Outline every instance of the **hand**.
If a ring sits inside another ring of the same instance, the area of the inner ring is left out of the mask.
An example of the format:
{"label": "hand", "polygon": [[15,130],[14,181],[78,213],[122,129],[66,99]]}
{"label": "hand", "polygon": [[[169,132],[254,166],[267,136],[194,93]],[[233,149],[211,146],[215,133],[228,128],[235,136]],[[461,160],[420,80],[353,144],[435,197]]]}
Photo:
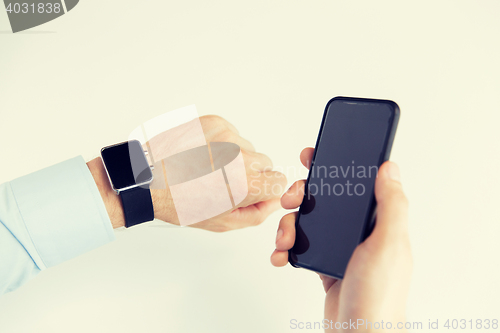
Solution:
{"label": "hand", "polygon": [[[237,144],[241,149],[245,166],[247,183],[249,192],[245,199],[233,210],[201,222],[196,223],[189,226],[219,232],[253,226],[262,223],[269,214],[280,208],[279,199],[286,186],[286,177],[282,173],[272,170],[272,162],[266,155],[256,152],[254,146],[248,141],[240,136],[238,130],[231,124],[219,116],[210,115],[199,118],[204,135],[207,142],[229,142]],[[157,216],[159,218],[170,223],[179,224],[177,216],[172,208],[173,204],[168,186],[166,190],[153,190],[153,199],[157,198],[158,207],[162,206],[162,202],[168,203]],[[176,133],[169,135],[169,140],[163,140],[164,144],[154,144],[150,146],[159,147],[154,154],[162,158],[167,151],[175,151],[178,146],[183,145],[190,146],[190,139]],[[196,121],[185,124],[186,129],[196,126]],[[186,132],[180,125],[176,132]]]}
{"label": "hand", "polygon": [[[224,119],[214,115],[200,117],[199,119],[207,142],[229,142],[237,144],[241,149],[245,166],[249,192],[245,199],[233,210],[189,226],[219,232],[258,225],[266,219],[268,215],[280,208],[279,199],[287,183],[285,175],[276,171],[272,171],[272,162],[266,155],[256,152],[252,144],[240,136],[236,128]],[[123,209],[119,197],[112,191],[100,157],[87,163],[99,189],[114,228],[124,225]],[[168,186],[166,189],[151,189],[155,214],[155,218],[174,224],[179,224]],[[166,142],[163,146],[155,143],[154,147],[160,147],[160,152],[172,148],[172,142]]]}
{"label": "hand", "polygon": [[[325,319],[341,323],[362,319],[366,322],[391,322],[392,326],[391,332],[406,332],[395,325],[399,322],[405,323],[405,312],[412,268],[412,259],[407,225],[408,219],[408,202],[403,192],[397,165],[392,162],[386,162],[380,167],[375,186],[375,194],[378,206],[376,224],[371,235],[356,248],[350,260],[343,281],[320,275],[326,293],[325,310]],[[276,243],[276,249],[270,258],[273,266],[285,266],[288,262],[288,251],[295,243],[295,223],[297,211],[284,216],[280,222]],[[293,184],[280,200],[284,209],[294,209],[301,205],[306,181],[302,180]],[[302,151],[300,159],[308,169],[315,149],[307,148]],[[345,328],[331,331],[345,332],[350,330]],[[362,332],[372,331],[363,327]]]}

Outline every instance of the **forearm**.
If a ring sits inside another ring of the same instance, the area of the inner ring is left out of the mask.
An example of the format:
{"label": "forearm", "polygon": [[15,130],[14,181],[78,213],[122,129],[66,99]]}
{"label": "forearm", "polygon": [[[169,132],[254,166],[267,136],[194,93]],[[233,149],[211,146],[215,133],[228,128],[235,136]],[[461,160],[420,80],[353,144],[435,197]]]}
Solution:
{"label": "forearm", "polygon": [[105,205],[107,212],[112,224],[113,228],[117,228],[125,226],[125,221],[122,203],[118,195],[112,189],[102,162],[101,158],[98,157],[86,163],[93,177],[97,187]]}
{"label": "forearm", "polygon": [[[117,206],[109,203],[104,203],[100,196],[104,193],[97,166],[94,161],[88,166],[80,155],[79,156],[15,179],[0,186],[0,250],[1,255],[0,276],[0,294],[17,288],[38,272],[78,256],[110,242],[115,239],[106,208]],[[119,225],[115,210],[113,217],[115,224]]]}

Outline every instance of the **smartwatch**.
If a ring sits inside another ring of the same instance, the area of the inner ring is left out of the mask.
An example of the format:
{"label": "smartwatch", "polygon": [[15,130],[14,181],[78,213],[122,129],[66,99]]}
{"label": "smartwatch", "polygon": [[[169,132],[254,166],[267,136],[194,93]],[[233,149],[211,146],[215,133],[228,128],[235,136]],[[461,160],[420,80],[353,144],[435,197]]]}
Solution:
{"label": "smartwatch", "polygon": [[145,151],[138,140],[132,140],[101,148],[101,154],[102,160],[113,190],[120,196],[123,206],[126,228],[145,222],[152,221],[154,217],[153,205],[149,185],[153,179],[152,169],[146,157],[147,151]]}

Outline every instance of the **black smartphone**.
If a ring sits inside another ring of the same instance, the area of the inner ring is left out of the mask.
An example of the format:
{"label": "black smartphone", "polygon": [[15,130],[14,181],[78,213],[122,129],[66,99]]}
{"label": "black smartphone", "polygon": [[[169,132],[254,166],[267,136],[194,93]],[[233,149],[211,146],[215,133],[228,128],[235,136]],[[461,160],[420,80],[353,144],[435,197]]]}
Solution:
{"label": "black smartphone", "polygon": [[295,267],[304,268],[339,279],[343,278],[347,265],[354,250],[372,231],[375,221],[376,203],[374,193],[374,186],[379,167],[389,158],[400,114],[398,105],[394,101],[361,98],[335,97],[327,103],[316,144],[305,188],[303,201],[300,207],[296,221],[296,238],[294,246],[289,251],[289,262]]}

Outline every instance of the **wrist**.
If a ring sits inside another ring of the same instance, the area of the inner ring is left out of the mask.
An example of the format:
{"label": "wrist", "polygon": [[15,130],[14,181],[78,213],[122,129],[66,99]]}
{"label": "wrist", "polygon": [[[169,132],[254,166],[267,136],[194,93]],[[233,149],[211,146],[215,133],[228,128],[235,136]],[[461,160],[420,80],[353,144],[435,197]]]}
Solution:
{"label": "wrist", "polygon": [[[111,187],[105,168],[100,157],[98,157],[86,163],[93,177],[97,187],[105,205],[107,212],[112,224],[113,228],[117,228],[125,226],[125,218],[121,199]],[[173,202],[171,198],[170,192],[167,185],[166,189],[157,189],[151,190],[152,199],[154,211],[154,217],[161,220],[172,223],[176,220],[175,209],[173,209]]]}
{"label": "wrist", "polygon": [[119,197],[112,189],[102,162],[101,158],[98,157],[86,163],[93,177],[102,199],[104,203],[113,228],[117,228],[125,226],[125,220],[122,203]]}
{"label": "wrist", "polygon": [[169,188],[167,184],[165,189],[151,189],[152,200],[154,209],[155,218],[169,223],[176,224],[180,224],[177,222],[177,216],[175,210],[173,200]]}

